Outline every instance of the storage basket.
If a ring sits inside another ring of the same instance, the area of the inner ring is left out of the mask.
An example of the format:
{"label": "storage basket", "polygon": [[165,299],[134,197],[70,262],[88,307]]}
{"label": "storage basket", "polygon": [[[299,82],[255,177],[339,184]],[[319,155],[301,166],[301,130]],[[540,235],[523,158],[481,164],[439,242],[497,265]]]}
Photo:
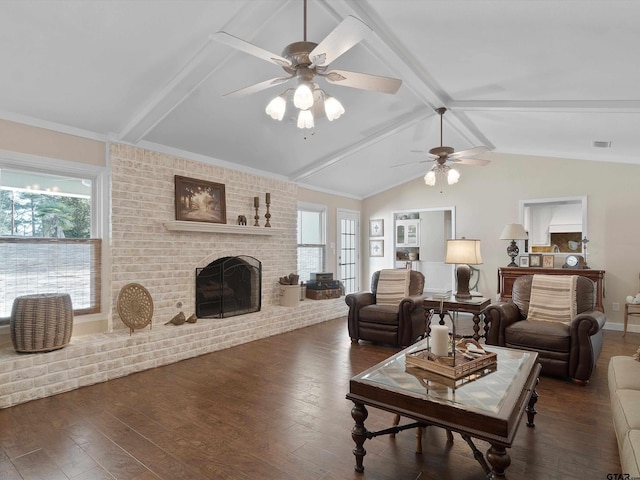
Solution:
{"label": "storage basket", "polygon": [[55,294],[36,294],[16,297],[13,304],[10,322],[10,329],[12,342],[16,351],[29,353],[34,352],[46,352],[62,348],[70,342],[73,326],[73,308],[69,294]]}

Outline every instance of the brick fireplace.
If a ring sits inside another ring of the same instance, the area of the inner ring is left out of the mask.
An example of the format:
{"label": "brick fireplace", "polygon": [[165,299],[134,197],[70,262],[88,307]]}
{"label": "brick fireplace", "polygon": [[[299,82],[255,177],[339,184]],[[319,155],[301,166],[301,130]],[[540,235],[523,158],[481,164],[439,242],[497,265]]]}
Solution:
{"label": "brick fireplace", "polygon": [[196,315],[200,318],[221,318],[260,311],[261,305],[262,263],[254,257],[241,255],[233,257],[223,257],[215,260],[205,267],[196,269],[195,302]]}

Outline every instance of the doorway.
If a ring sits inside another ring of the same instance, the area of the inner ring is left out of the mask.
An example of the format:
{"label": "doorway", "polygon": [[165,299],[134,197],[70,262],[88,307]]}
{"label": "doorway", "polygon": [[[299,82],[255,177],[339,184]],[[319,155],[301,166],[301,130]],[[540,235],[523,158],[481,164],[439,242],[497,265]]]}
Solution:
{"label": "doorway", "polygon": [[337,266],[338,278],[344,286],[345,294],[356,292],[360,290],[360,276],[359,272],[360,246],[360,236],[359,231],[360,219],[359,212],[347,210],[337,209],[337,236],[339,244],[338,247]]}

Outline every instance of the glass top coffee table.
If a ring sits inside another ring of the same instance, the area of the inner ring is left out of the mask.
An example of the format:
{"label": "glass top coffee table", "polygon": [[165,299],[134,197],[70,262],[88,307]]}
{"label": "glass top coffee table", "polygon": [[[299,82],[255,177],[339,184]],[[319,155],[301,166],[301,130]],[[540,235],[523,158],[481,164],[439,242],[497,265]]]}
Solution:
{"label": "glass top coffee table", "polygon": [[[486,350],[497,354],[497,363],[455,381],[448,382],[426,370],[405,364],[405,355],[427,348],[427,340],[422,340],[351,379],[349,392],[346,397],[355,403],[351,413],[355,423],[351,433],[356,446],[353,450],[356,460],[355,471],[364,471],[363,461],[366,451],[363,446],[365,440],[379,435],[395,433],[408,428],[434,426],[445,428],[449,432],[458,432],[471,448],[475,457],[487,474],[492,474],[494,478],[504,478],[505,472],[511,461],[506,449],[511,447],[521,419],[526,408],[528,420],[527,425],[533,428],[537,395],[535,390],[541,367],[537,360],[538,353],[490,346]],[[365,404],[415,420],[413,424],[393,427],[376,432],[367,431],[364,423],[368,415]],[[486,462],[483,455],[474,446],[471,437],[486,441],[491,444],[486,456],[491,468]]]}

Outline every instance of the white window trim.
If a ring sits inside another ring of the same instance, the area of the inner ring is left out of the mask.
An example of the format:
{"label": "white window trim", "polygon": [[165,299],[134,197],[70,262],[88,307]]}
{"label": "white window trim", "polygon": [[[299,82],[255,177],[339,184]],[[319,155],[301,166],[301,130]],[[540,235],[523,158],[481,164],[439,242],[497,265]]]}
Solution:
{"label": "white window trim", "polygon": [[318,212],[322,214],[322,226],[321,236],[322,244],[326,246],[327,241],[326,238],[327,224],[326,226],[328,208],[326,205],[311,203],[309,202],[299,201],[297,203],[297,211],[307,211]]}
{"label": "white window trim", "polygon": [[[0,169],[10,169],[57,175],[67,175],[90,179],[92,183],[92,210],[91,237],[103,239],[102,257],[101,300],[101,313],[84,315],[74,318],[74,323],[85,323],[103,319],[109,315],[110,305],[109,297],[110,275],[110,255],[108,251],[109,219],[109,192],[108,183],[109,179],[107,167],[75,162],[49,157],[28,154],[0,149]],[[1,326],[0,335],[9,332],[9,326]]]}

